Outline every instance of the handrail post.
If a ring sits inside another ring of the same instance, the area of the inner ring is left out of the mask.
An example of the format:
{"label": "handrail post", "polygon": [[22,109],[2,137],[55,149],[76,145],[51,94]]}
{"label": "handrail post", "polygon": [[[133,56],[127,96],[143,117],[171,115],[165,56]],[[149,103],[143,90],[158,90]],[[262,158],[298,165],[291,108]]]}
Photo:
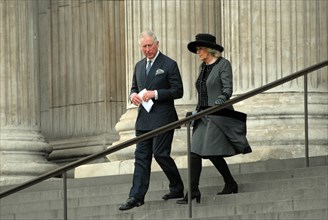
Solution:
{"label": "handrail post", "polygon": [[191,138],[190,131],[191,123],[189,122],[187,122],[187,150],[188,166],[187,179],[188,187],[187,192],[188,190],[188,206],[189,218],[192,218],[192,209],[191,192],[191,151],[190,136]]}
{"label": "handrail post", "polygon": [[67,220],[67,173],[65,172],[64,171],[62,175],[63,183],[63,216],[64,214],[63,219],[66,220]]}
{"label": "handrail post", "polygon": [[305,74],[304,77],[304,116],[305,122],[304,120],[305,126],[305,150],[306,166],[309,167],[309,155],[308,138],[308,93],[307,78],[307,74]]}

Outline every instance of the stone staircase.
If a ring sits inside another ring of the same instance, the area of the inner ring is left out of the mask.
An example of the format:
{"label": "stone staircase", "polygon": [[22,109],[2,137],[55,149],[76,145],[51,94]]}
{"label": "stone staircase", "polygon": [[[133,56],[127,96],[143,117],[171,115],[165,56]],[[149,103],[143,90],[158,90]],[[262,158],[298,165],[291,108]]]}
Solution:
{"label": "stone staircase", "polygon": [[[305,158],[275,160],[229,165],[232,172],[239,185],[239,194],[219,196],[215,194],[223,188],[223,180],[213,167],[203,167],[200,186],[202,195],[200,204],[193,203],[192,219],[201,220],[225,220],[229,219],[258,220],[304,219],[309,220],[315,219],[322,220],[328,220],[328,156],[310,157],[310,168],[305,167]],[[188,205],[177,205],[174,200],[165,201],[161,199],[162,195],[168,192],[168,181],[162,172],[153,172],[151,178],[151,184],[143,206],[123,212],[118,210],[119,205],[126,200],[131,186],[132,174],[116,176],[98,177],[68,180],[68,220],[114,220],[119,219],[126,220],[147,219],[151,220],[168,219],[185,220],[189,219]],[[54,179],[36,185],[30,188],[0,200],[1,209],[0,220],[24,220],[29,219],[38,220],[63,219],[62,180]],[[187,185],[187,170],[182,168],[181,173]],[[9,187],[1,187],[2,192]]]}

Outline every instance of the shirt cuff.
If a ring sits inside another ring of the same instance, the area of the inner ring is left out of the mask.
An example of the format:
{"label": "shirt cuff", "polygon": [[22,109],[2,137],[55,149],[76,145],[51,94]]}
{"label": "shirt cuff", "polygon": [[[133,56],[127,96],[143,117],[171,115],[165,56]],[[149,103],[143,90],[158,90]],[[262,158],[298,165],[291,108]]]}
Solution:
{"label": "shirt cuff", "polygon": [[155,100],[158,100],[158,94],[157,90],[154,90],[155,94]]}

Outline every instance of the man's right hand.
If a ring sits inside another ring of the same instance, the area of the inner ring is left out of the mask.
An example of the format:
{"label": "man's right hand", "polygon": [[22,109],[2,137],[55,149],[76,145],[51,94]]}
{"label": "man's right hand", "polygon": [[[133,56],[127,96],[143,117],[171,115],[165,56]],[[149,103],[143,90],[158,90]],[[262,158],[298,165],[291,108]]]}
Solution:
{"label": "man's right hand", "polygon": [[135,105],[138,106],[142,103],[142,99],[140,97],[137,93],[133,93],[130,97],[131,102]]}

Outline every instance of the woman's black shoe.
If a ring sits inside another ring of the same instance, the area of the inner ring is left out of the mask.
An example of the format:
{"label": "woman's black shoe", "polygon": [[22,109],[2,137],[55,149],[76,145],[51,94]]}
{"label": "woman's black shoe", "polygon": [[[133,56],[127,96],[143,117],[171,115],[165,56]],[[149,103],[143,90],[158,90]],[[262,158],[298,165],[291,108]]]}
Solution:
{"label": "woman's black shoe", "polygon": [[226,183],[222,191],[216,194],[219,195],[230,194],[234,193],[238,193],[238,186],[236,182],[228,184],[227,185]]}
{"label": "woman's black shoe", "polygon": [[[192,200],[196,199],[196,203],[198,203],[199,204],[201,200],[201,194],[198,190],[197,192],[193,192],[191,195],[191,200]],[[186,193],[185,197],[183,199],[179,200],[178,199],[176,203],[179,204],[188,204],[188,193]]]}

